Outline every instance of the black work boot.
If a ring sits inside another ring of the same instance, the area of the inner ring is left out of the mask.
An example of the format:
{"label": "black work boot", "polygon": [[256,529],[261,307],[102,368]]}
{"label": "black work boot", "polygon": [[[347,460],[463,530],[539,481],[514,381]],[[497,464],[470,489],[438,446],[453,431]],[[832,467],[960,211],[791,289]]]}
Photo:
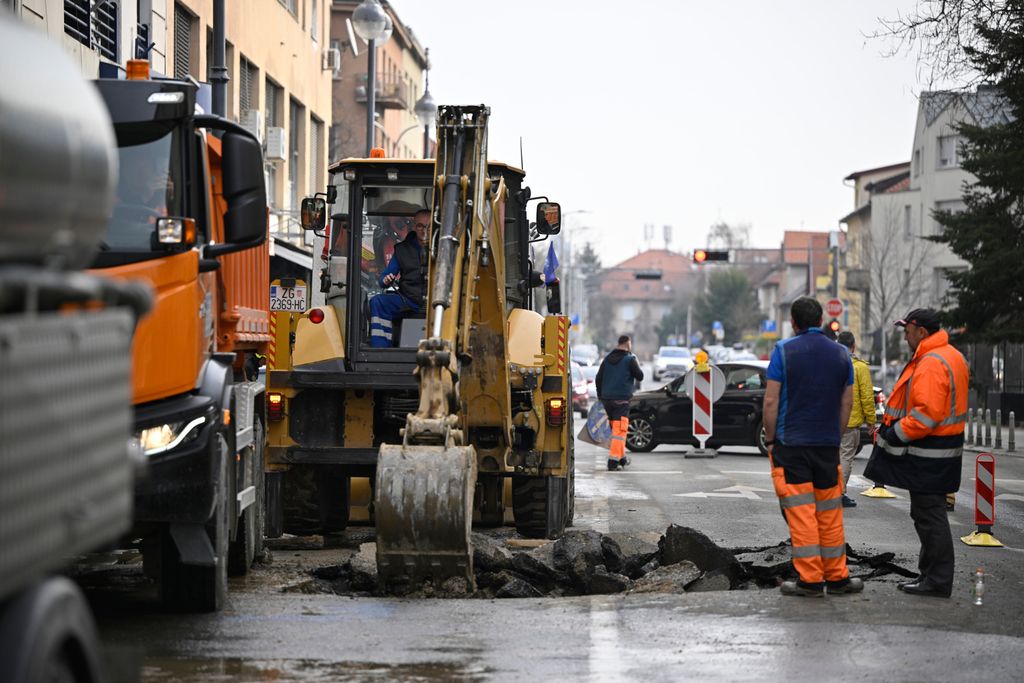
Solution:
{"label": "black work boot", "polygon": [[610,471],[614,471],[619,469],[620,463],[618,459],[613,458],[609,458],[607,462],[607,469]]}

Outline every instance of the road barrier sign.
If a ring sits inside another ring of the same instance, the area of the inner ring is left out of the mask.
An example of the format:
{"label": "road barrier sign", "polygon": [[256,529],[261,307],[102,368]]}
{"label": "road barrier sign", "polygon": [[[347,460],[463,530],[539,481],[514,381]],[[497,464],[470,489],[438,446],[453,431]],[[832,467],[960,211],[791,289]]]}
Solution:
{"label": "road barrier sign", "polygon": [[976,512],[975,519],[978,530],[960,539],[967,545],[989,547],[1000,547],[1004,545],[992,536],[992,528],[994,524],[995,480],[995,457],[989,453],[980,453],[976,459],[976,489],[975,502]]}
{"label": "road barrier sign", "polygon": [[725,378],[720,369],[715,366],[707,365],[706,356],[702,359],[703,351],[698,356],[698,363],[685,375],[683,384],[684,389],[691,398],[693,403],[692,412],[692,433],[699,443],[699,448],[694,457],[699,457],[706,454],[705,444],[713,434],[713,404],[723,395],[725,387]]}

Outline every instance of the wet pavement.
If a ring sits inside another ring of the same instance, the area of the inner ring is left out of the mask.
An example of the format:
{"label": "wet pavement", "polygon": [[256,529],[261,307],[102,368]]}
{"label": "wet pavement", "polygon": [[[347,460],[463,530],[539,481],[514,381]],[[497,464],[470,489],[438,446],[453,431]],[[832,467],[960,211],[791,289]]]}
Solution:
{"label": "wet pavement", "polygon": [[[972,548],[956,540],[957,576],[951,600],[908,596],[894,589],[905,578],[891,571],[867,579],[864,594],[813,599],[784,597],[775,589],[514,599],[411,599],[342,596],[324,592],[315,570],[344,564],[371,535],[368,529],[354,529],[343,547],[323,548],[318,539],[276,545],[270,563],[256,566],[247,577],[232,580],[226,609],[217,615],[170,615],[159,612],[154,591],[130,554],[104,576],[86,581],[114,681],[243,681],[718,680],[1021,681],[1024,673],[1024,457],[1000,457],[997,469],[996,535],[1007,549]],[[650,454],[633,454],[634,464],[625,472],[607,473],[602,450],[580,444],[577,453],[577,529],[588,529],[651,546],[671,523],[697,528],[720,546],[736,549],[765,548],[786,541],[786,529],[773,496],[765,459],[748,449],[724,452],[712,460],[683,459],[681,449],[660,447]],[[914,570],[918,548],[905,491],[894,491],[899,498],[880,500],[856,495],[867,484],[855,474],[850,489],[859,506],[845,511],[848,544],[858,556],[892,553],[893,567]],[[973,460],[965,456],[964,481],[951,522],[955,538],[973,531]],[[987,570],[985,605],[971,605],[969,573],[980,564]],[[872,567],[852,565],[853,575],[870,575]],[[867,459],[865,451],[854,467],[859,473]],[[785,558],[784,548],[764,562]]]}

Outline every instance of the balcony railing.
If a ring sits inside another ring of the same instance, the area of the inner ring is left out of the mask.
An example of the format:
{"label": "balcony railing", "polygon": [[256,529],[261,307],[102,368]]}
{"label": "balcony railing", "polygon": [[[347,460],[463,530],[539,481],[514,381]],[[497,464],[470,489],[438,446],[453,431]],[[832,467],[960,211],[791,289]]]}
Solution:
{"label": "balcony railing", "polygon": [[[386,109],[410,109],[412,105],[409,99],[408,84],[400,79],[385,79],[377,78],[375,85],[375,96],[376,106]],[[366,73],[361,75],[362,84],[356,87],[356,102],[365,104],[367,100]]]}

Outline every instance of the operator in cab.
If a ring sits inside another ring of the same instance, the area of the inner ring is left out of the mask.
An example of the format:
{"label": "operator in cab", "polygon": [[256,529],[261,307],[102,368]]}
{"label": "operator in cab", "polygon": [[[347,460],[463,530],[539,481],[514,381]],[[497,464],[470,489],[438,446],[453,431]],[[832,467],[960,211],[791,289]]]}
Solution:
{"label": "operator in cab", "polygon": [[426,250],[426,234],[431,215],[429,210],[421,209],[414,214],[413,230],[408,233],[403,241],[395,245],[393,256],[378,278],[378,284],[383,288],[395,286],[398,292],[381,292],[370,299],[370,346],[377,348],[394,347],[392,322],[399,315],[418,315],[423,310],[426,290],[427,271]]}

